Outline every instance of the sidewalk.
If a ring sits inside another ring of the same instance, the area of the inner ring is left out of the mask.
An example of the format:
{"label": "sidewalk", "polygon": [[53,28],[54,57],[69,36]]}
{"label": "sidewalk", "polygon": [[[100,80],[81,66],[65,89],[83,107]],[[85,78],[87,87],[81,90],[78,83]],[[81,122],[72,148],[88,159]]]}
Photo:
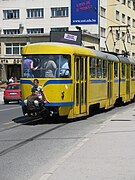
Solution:
{"label": "sidewalk", "polygon": [[135,180],[135,107],[133,108],[128,108],[123,114],[115,115],[110,119],[101,125],[100,129],[90,133],[85,136],[84,140],[81,142],[74,148],[61,160],[49,171],[44,173],[38,180]]}

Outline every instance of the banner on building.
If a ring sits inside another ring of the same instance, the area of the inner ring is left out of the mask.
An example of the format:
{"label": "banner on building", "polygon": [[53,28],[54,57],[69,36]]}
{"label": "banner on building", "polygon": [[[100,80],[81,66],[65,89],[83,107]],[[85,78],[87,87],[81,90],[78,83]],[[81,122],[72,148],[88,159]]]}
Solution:
{"label": "banner on building", "polygon": [[88,24],[98,24],[98,0],[71,0],[71,25]]}
{"label": "banner on building", "polygon": [[53,42],[61,42],[70,44],[74,44],[81,45],[82,39],[82,32],[80,31],[67,31],[59,32],[51,31],[50,34],[50,41]]}

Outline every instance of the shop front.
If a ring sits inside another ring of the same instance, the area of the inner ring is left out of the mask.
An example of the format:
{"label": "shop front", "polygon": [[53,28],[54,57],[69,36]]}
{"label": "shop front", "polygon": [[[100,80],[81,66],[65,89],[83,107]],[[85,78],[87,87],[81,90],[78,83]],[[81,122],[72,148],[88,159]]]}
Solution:
{"label": "shop front", "polygon": [[5,81],[9,80],[10,77],[13,77],[15,80],[16,81],[20,80],[21,74],[21,66],[22,62],[21,58],[0,58],[0,66],[1,64],[0,69],[0,79],[1,81]]}

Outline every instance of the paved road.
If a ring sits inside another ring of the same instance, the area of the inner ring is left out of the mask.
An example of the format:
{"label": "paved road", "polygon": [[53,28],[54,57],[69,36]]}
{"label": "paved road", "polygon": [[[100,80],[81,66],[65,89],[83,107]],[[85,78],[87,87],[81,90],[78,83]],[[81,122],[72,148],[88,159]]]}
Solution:
{"label": "paved road", "polygon": [[119,111],[119,113],[115,114],[111,117],[98,128],[92,131],[85,135],[85,139],[80,142],[75,148],[71,149],[69,153],[67,153],[53,168],[52,167],[48,173],[46,170],[39,180],[60,180],[58,179],[67,180],[71,180],[69,179],[78,180],[135,180],[135,105],[131,106],[126,106],[124,111]]}
{"label": "paved road", "polygon": [[135,140],[134,142],[135,134],[135,117],[134,104],[130,104],[126,106],[116,108],[109,111],[97,114],[89,118],[71,122],[59,121],[54,121],[50,122],[49,120],[42,121],[23,116],[19,105],[14,103],[6,105],[0,105],[0,175],[0,179],[5,180],[59,180],[59,179],[66,180],[83,180],[87,179],[102,180],[106,179],[111,180],[117,179],[133,180],[135,179],[135,173],[134,169],[135,165]]}

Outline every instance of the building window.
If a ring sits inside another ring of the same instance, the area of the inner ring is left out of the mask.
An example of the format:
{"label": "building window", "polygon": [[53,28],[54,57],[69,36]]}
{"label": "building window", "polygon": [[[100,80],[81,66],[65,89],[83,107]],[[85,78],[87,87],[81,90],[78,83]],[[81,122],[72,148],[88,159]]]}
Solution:
{"label": "building window", "polygon": [[131,20],[129,16],[127,18],[127,25],[131,26],[129,25],[131,25]]}
{"label": "building window", "polygon": [[133,19],[132,21],[132,25],[135,29],[135,19]]}
{"label": "building window", "polygon": [[125,40],[125,32],[122,32],[122,37],[121,37],[124,42]]}
{"label": "building window", "polygon": [[23,46],[27,44],[25,43],[5,43],[5,47],[6,51],[5,54],[8,55],[21,55],[21,51]]}
{"label": "building window", "polygon": [[119,40],[120,39],[120,35],[119,30],[116,30],[116,40]]}
{"label": "building window", "polygon": [[18,29],[7,29],[5,30],[4,28],[3,33],[6,34],[20,34],[20,30]]}
{"label": "building window", "polygon": [[122,14],[122,23],[126,24],[125,23],[125,14]]}
{"label": "building window", "polygon": [[132,36],[132,43],[135,44],[135,36]]}
{"label": "building window", "polygon": [[68,17],[68,7],[62,7],[60,8],[51,8],[51,17]]}
{"label": "building window", "polygon": [[100,47],[101,52],[102,51],[103,51],[107,50],[103,47]]}
{"label": "building window", "polygon": [[131,8],[131,0],[127,0],[129,1],[127,3],[129,8]]}
{"label": "building window", "polygon": [[102,27],[101,28],[101,37],[105,37],[105,33],[106,29]]}
{"label": "building window", "polygon": [[116,11],[116,20],[119,21],[120,19],[120,15],[119,11]]}
{"label": "building window", "polygon": [[43,18],[44,16],[44,10],[45,9],[41,8],[36,9],[38,8],[34,9],[28,9],[26,10],[27,14],[27,18]]}
{"label": "building window", "polygon": [[135,10],[135,2],[133,0],[133,10]]}
{"label": "building window", "polygon": [[3,18],[6,19],[19,19],[19,10],[17,9],[13,9],[15,10],[3,10]]}
{"label": "building window", "polygon": [[51,31],[55,32],[53,31],[58,32],[68,31],[68,27],[64,27],[60,28],[51,28]]}
{"label": "building window", "polygon": [[118,55],[119,53],[119,49],[117,49],[115,50]]}
{"label": "building window", "polygon": [[27,33],[30,34],[39,34],[44,33],[44,28],[34,28],[32,29],[27,29]]}
{"label": "building window", "polygon": [[130,43],[131,41],[131,39],[130,34],[127,34],[127,42]]}
{"label": "building window", "polygon": [[105,19],[106,15],[106,9],[102,7],[101,8],[101,17],[104,17]]}
{"label": "building window", "polygon": [[133,51],[132,56],[134,59],[135,57],[135,53]]}
{"label": "building window", "polygon": [[124,4],[126,4],[126,0],[122,0],[122,4],[126,5]]}

